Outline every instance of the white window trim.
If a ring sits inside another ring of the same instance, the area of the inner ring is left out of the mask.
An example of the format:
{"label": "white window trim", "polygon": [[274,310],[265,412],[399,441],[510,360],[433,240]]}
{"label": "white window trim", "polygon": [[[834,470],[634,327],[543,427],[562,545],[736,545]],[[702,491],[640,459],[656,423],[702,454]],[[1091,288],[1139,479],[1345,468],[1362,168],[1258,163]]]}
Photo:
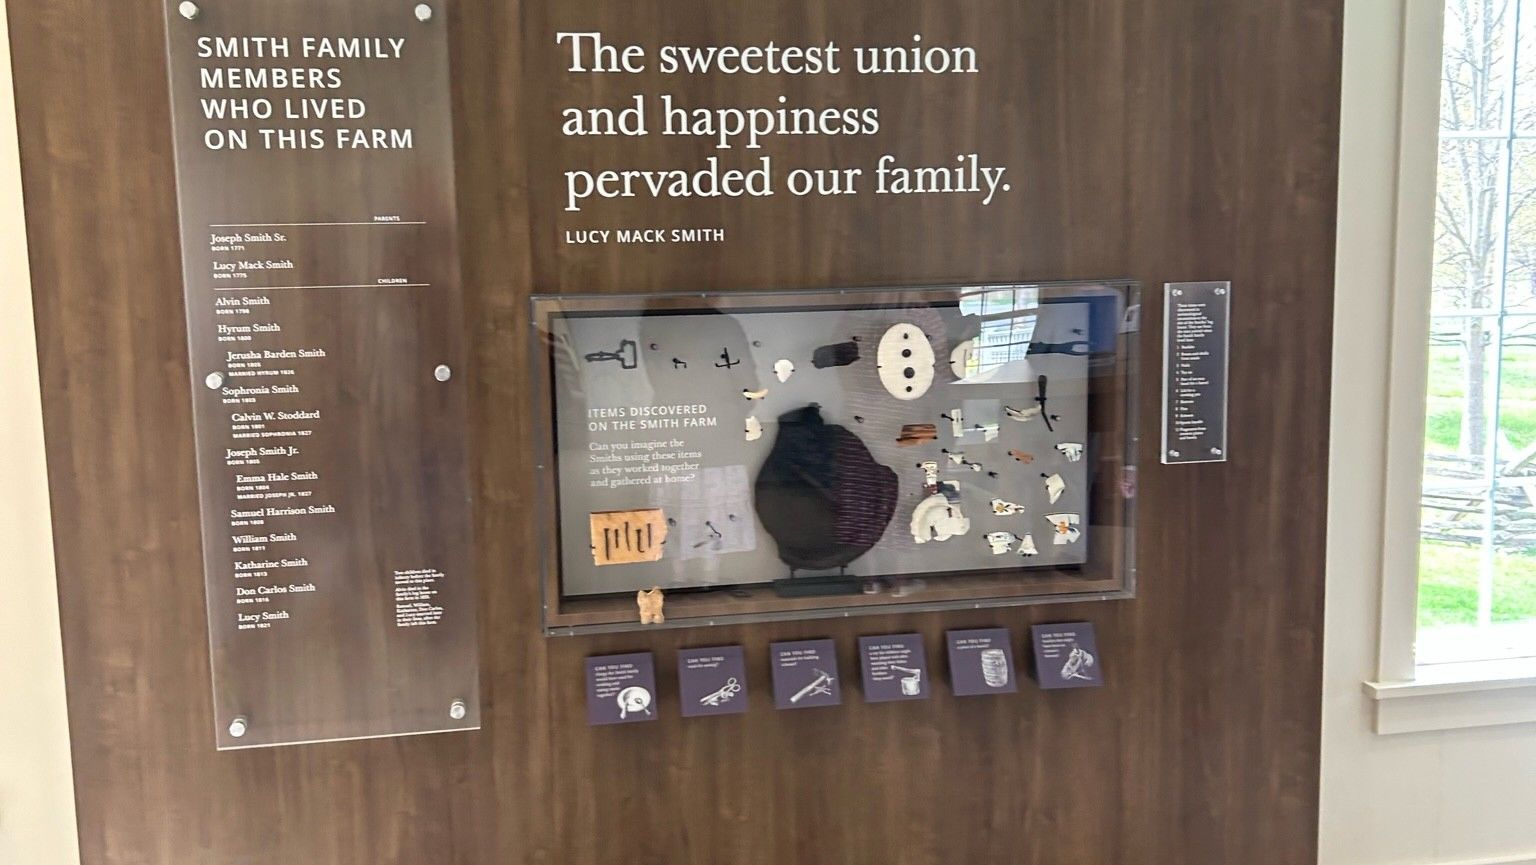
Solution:
{"label": "white window trim", "polygon": [[1376,702],[1375,732],[1387,734],[1536,722],[1536,658],[1418,666],[1414,658],[1418,607],[1418,548],[1427,380],[1440,98],[1444,0],[1407,0],[1404,19],[1391,338],[1384,502],[1380,629],[1377,680],[1365,683],[1366,694]]}

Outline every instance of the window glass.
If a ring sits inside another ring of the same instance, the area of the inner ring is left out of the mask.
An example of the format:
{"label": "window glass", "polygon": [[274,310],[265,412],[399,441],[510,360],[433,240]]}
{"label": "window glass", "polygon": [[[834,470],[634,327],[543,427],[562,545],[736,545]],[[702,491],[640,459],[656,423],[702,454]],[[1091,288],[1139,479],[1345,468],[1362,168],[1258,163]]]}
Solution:
{"label": "window glass", "polygon": [[1536,0],[1447,0],[1441,99],[1441,122],[1421,520],[1418,662],[1431,663],[1536,656],[1536,201],[1536,20]]}

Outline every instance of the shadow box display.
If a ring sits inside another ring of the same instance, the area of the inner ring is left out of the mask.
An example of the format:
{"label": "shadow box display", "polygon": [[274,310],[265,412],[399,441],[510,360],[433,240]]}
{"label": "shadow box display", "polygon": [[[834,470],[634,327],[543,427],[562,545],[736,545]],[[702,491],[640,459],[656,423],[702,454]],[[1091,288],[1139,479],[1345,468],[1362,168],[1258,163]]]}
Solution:
{"label": "shadow box display", "polygon": [[703,294],[545,296],[533,298],[533,404],[538,423],[536,481],[544,515],[543,594],[545,628],[550,634],[1131,597],[1134,590],[1133,527],[1138,286],[1122,281]]}

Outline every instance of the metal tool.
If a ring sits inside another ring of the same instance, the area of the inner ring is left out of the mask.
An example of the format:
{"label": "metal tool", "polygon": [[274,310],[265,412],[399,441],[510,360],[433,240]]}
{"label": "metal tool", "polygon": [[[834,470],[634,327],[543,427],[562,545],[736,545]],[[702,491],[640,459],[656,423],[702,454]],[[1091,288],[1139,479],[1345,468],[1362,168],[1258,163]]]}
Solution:
{"label": "metal tool", "polygon": [[584,355],[584,359],[589,362],[618,362],[623,370],[632,370],[638,368],[637,343],[633,340],[626,339],[621,341],[617,350],[613,351],[596,351]]}
{"label": "metal tool", "polygon": [[1037,382],[1038,394],[1034,401],[1038,404],[1042,416],[1049,431],[1055,431],[1052,422],[1052,417],[1047,408],[1047,391],[1048,377],[1042,374],[1038,376]]}

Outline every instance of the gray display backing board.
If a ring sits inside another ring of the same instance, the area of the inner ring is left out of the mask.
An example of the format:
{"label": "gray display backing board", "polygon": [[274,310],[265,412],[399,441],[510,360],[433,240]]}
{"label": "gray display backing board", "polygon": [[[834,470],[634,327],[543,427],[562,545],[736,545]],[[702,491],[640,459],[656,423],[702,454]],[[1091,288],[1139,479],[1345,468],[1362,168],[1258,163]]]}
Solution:
{"label": "gray display backing board", "polygon": [[[1060,353],[1031,354],[1026,382],[961,383],[950,373],[949,358],[957,342],[976,335],[984,316],[968,316],[952,307],[886,309],[747,310],[697,314],[625,313],[557,318],[551,329],[564,360],[555,366],[562,585],[566,596],[768,582],[791,575],[753,509],[753,480],[773,447],[779,415],[815,403],[827,423],[840,425],[860,438],[877,462],[894,470],[900,487],[895,512],[878,544],[847,566],[850,576],[885,576],[1079,564],[1090,546],[1086,472],[1092,457],[1071,461],[1054,445],[1086,442],[1087,357]],[[596,566],[587,527],[590,513],[660,507],[674,523],[661,561]],[[934,385],[919,399],[898,401],[880,383],[875,352],[886,329],[905,322],[917,323],[929,337],[938,363]],[[968,533],[943,541],[915,542],[910,525],[914,508],[926,497],[920,461],[938,461],[941,479],[961,485],[960,507],[971,523]],[[699,455],[670,463],[698,467],[667,473],[665,483],[593,488],[610,475],[592,475],[610,465],[593,461],[642,451]],[[1089,315],[1086,303],[1041,303],[1033,340],[1064,345],[1083,338]],[[699,404],[711,426],[635,429],[626,421],[590,414]],[[971,414],[989,405],[1000,427],[995,441],[971,431],[957,440],[945,415],[970,404]],[[1048,375],[1049,410],[1059,416],[1052,433],[1039,417],[1023,423],[1006,417],[1003,407],[1032,408],[1038,374]],[[811,362],[817,347],[858,339],[862,359],[847,366],[818,369]],[[1039,556],[993,555],[985,535],[1003,531],[1033,535]],[[1056,546],[1046,513],[1081,514],[1080,541]],[[904,424],[935,424],[939,439],[913,447],[896,443]],[[627,341],[638,347],[633,369],[619,361],[587,361],[588,354],[617,351]],[[1061,474],[1067,488],[1055,504],[1049,502],[1044,475]],[[996,515],[990,507],[994,497],[1025,506],[1024,514]],[[750,414],[762,423],[762,438],[747,442],[743,425]],[[945,449],[982,465],[979,471],[949,462]],[[782,383],[773,371],[780,360],[792,361],[795,371]],[[1034,454],[1027,466],[1008,455],[1011,449]],[[741,394],[764,389],[768,396],[752,402]],[[680,444],[659,449],[644,446],[659,439]],[[726,352],[737,365],[722,368]]]}

